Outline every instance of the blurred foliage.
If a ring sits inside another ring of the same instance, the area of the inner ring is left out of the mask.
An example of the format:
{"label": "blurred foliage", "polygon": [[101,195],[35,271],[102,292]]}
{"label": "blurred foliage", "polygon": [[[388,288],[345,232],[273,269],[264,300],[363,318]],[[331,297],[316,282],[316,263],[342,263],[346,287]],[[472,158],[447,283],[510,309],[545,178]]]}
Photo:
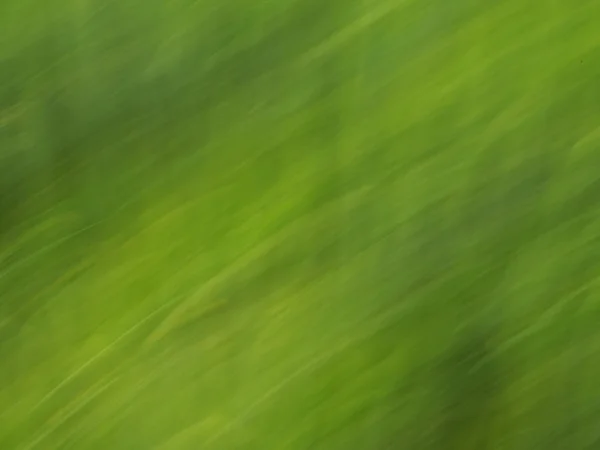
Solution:
{"label": "blurred foliage", "polygon": [[600,3],[594,0],[500,1],[453,0],[168,0],[73,0],[62,2],[3,0],[0,9],[0,449],[216,449],[431,449],[472,450],[597,449],[600,444],[600,309],[598,280],[600,273]]}

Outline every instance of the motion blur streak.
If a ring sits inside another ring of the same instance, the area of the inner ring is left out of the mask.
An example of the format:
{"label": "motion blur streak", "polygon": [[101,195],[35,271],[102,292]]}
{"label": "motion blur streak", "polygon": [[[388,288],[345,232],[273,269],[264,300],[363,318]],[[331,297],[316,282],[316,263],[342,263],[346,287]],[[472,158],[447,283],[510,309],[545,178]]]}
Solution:
{"label": "motion blur streak", "polygon": [[600,26],[600,2],[593,0],[100,0],[0,0],[0,450],[597,450],[600,446]]}

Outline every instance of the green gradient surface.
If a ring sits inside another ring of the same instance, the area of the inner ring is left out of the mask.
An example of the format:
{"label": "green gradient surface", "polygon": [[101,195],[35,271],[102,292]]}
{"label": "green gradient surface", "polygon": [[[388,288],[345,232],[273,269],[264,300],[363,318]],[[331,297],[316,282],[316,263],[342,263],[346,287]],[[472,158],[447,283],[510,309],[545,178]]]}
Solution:
{"label": "green gradient surface", "polygon": [[236,449],[385,450],[568,450],[598,449],[600,440],[600,2],[592,0],[218,0],[64,0],[3,0],[0,4],[0,450],[232,450]]}

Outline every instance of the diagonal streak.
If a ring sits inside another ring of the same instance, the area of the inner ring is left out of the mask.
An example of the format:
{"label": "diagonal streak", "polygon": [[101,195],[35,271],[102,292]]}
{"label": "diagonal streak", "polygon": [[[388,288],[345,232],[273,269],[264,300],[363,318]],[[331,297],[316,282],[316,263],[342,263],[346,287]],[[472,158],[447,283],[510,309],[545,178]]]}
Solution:
{"label": "diagonal streak", "polygon": [[[373,320],[371,328],[362,326],[364,331],[333,347],[328,351],[315,357],[297,369],[278,383],[274,385],[252,403],[240,414],[204,442],[205,446],[212,445],[230,432],[234,430],[256,414],[261,406],[273,398],[288,386],[301,377],[322,366],[334,357],[355,345],[361,343],[389,325],[402,313],[406,311],[413,304],[405,302],[385,313],[380,314],[377,319]],[[156,447],[156,450],[167,450],[172,442],[183,441],[193,438],[201,421],[199,421],[182,430],[165,442]],[[355,326],[353,329],[359,328]]]}
{"label": "diagonal streak", "polygon": [[[266,248],[271,249],[298,230],[302,228],[306,220],[313,219],[314,215],[320,216],[324,213],[330,212],[331,206],[336,206],[339,198],[328,203],[319,210],[302,217],[286,227],[275,238],[268,241],[267,245],[260,245],[239,261],[220,272],[207,282],[189,298],[179,303],[183,296],[177,296],[167,301],[149,313],[129,328],[72,372],[45,395],[31,408],[30,414],[37,410],[59,391],[105,355],[108,354],[126,338],[131,335],[155,317],[172,305],[176,305],[174,310],[167,317],[149,339],[157,338],[166,333],[180,318],[184,314],[198,301],[199,297],[220,284],[226,281],[263,254]],[[349,193],[347,197],[354,197],[365,192],[360,189]]]}

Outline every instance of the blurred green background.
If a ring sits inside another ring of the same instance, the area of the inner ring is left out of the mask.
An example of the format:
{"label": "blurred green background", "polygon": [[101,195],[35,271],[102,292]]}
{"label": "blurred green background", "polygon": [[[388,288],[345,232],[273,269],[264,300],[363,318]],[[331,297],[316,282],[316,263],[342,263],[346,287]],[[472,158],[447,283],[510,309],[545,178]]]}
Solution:
{"label": "blurred green background", "polygon": [[339,450],[470,450],[599,449],[600,439],[600,2],[593,0],[81,0],[1,0],[0,5],[0,450],[159,450],[308,449]]}

